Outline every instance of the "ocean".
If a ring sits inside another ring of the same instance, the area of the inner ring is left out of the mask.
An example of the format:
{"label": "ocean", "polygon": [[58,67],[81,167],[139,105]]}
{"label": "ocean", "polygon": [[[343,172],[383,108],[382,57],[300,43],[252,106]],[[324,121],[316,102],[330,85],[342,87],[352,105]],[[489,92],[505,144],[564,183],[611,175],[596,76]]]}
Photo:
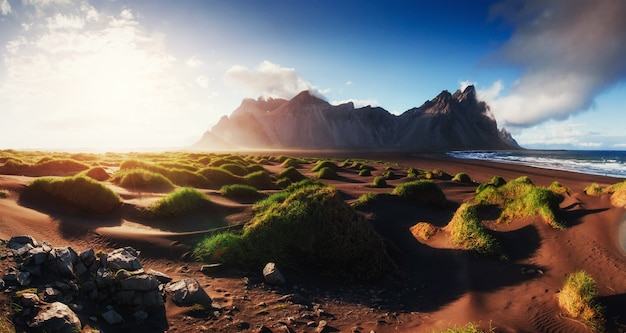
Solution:
{"label": "ocean", "polygon": [[514,151],[457,151],[449,152],[448,155],[456,158],[484,160],[520,164],[549,169],[560,170],[582,173],[615,177],[620,178],[626,178],[626,151],[604,151],[574,150],[518,150]]}

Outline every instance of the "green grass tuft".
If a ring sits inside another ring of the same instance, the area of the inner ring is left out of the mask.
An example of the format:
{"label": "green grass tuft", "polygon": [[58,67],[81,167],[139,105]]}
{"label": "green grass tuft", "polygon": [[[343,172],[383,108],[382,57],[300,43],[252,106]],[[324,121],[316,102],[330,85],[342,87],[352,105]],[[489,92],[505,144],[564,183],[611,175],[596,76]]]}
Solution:
{"label": "green grass tuft", "polygon": [[368,206],[372,204],[376,199],[378,195],[376,193],[370,192],[368,193],[363,194],[353,203],[353,207],[358,208],[363,208]]}
{"label": "green grass tuft", "polygon": [[241,239],[241,235],[231,232],[221,232],[205,238],[199,243],[197,245],[194,250],[194,256],[203,262],[216,263],[241,264],[245,262],[245,251],[243,248],[243,243]]}
{"label": "green grass tuft", "polygon": [[219,168],[227,171],[236,176],[242,177],[249,173],[249,171],[244,167],[238,164],[234,163],[228,163],[220,166]]}
{"label": "green grass tuft", "polygon": [[336,171],[331,168],[328,167],[324,167],[318,170],[317,177],[321,179],[325,179],[334,180],[339,178],[339,176]]}
{"label": "green grass tuft", "polygon": [[324,168],[329,168],[333,170],[334,171],[336,171],[340,169],[338,165],[333,162],[329,161],[320,161],[310,170],[313,172],[317,172]]}
{"label": "green grass tuft", "polygon": [[131,169],[129,170],[121,170],[113,177],[113,181],[122,187],[133,190],[138,191],[167,192],[173,189],[174,186],[170,180],[161,174],[143,169]]}
{"label": "green grass tuft", "polygon": [[445,195],[439,186],[430,180],[417,180],[405,183],[404,183],[397,186],[392,192],[392,194],[409,201],[418,203],[431,204],[442,208],[446,206],[447,202]]}
{"label": "green grass tuft", "polygon": [[469,183],[467,184],[473,183],[473,182],[470,176],[464,173],[457,173],[452,179],[452,181],[464,183]]}
{"label": "green grass tuft", "polygon": [[616,207],[626,207],[626,186],[619,186],[611,195],[610,200],[612,205]]}
{"label": "green grass tuft", "polygon": [[216,167],[208,167],[200,170],[199,173],[206,178],[209,184],[218,188],[225,185],[239,184],[243,184],[245,182],[242,178],[237,176],[226,170]]}
{"label": "green grass tuft", "polygon": [[110,176],[107,171],[103,168],[98,166],[99,167],[93,167],[80,173],[81,174],[98,181],[104,181],[109,180]]}
{"label": "green grass tuft", "polygon": [[151,217],[158,218],[177,217],[187,215],[196,211],[204,205],[209,199],[205,194],[193,188],[185,187],[176,190],[168,194],[152,205],[148,207],[146,213]]}
{"label": "green grass tuft", "polygon": [[373,187],[386,187],[387,185],[387,183],[385,177],[381,176],[376,176],[373,181],[372,184]]}
{"label": "green grass tuft", "polygon": [[603,191],[599,184],[595,183],[592,183],[592,184],[584,188],[584,190],[582,191],[586,192],[584,193],[590,196],[600,196],[603,192]]}
{"label": "green grass tuft", "polygon": [[358,175],[363,177],[366,176],[371,176],[371,171],[368,169],[361,169],[358,174]]}
{"label": "green grass tuft", "polygon": [[279,179],[283,178],[287,178],[291,180],[293,182],[298,182],[306,178],[306,177],[299,172],[295,167],[292,166],[285,169],[278,174]]}
{"label": "green grass tuft", "polygon": [[484,255],[490,255],[503,256],[502,251],[495,238],[487,233],[481,221],[478,217],[475,206],[469,203],[463,203],[456,211],[451,221],[443,229],[451,234],[451,242],[467,250],[471,250]]}
{"label": "green grass tuft", "polygon": [[0,198],[8,198],[9,196],[9,192],[6,190],[0,190]]}
{"label": "green grass tuft", "polygon": [[238,184],[233,184],[231,185],[225,185],[220,189],[220,193],[225,197],[234,199],[249,200],[254,200],[259,199],[262,195],[256,188],[248,185]]}
{"label": "green grass tuft", "polygon": [[270,189],[275,188],[271,177],[265,170],[260,170],[255,172],[250,173],[244,176],[244,180],[246,184],[254,187],[258,189]]}
{"label": "green grass tuft", "polygon": [[439,228],[427,222],[419,222],[410,228],[410,231],[414,237],[424,239],[422,240],[427,240],[438,232],[439,232]]}
{"label": "green grass tuft", "polygon": [[120,197],[110,189],[104,185],[90,178],[83,176],[76,176],[72,177],[58,178],[45,177],[39,178],[30,183],[25,191],[26,198],[37,198],[51,201],[59,206],[68,208],[83,213],[92,213],[99,214],[108,213],[118,208],[121,204]]}
{"label": "green grass tuft", "polygon": [[598,331],[602,331],[604,327],[603,309],[597,302],[597,292],[596,281],[584,271],[579,271],[568,275],[561,290],[558,295],[558,303],[561,309],[570,317],[580,320],[594,330]]}

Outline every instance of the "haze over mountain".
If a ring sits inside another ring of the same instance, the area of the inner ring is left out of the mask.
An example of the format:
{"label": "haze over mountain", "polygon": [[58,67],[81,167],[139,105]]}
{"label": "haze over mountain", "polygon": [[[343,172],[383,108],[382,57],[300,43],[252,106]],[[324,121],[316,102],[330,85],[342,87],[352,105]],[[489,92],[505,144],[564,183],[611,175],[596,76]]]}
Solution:
{"label": "haze over mountain", "polygon": [[477,99],[474,86],[469,86],[463,91],[457,90],[454,94],[444,91],[418,108],[412,108],[399,115],[395,115],[380,107],[368,107],[356,108],[352,102],[334,106],[305,90],[290,100],[280,99],[245,99],[230,116],[225,116],[193,146],[199,149],[273,148],[314,149],[389,149],[427,151],[482,149],[520,149],[519,145],[505,129],[499,130],[487,104]]}

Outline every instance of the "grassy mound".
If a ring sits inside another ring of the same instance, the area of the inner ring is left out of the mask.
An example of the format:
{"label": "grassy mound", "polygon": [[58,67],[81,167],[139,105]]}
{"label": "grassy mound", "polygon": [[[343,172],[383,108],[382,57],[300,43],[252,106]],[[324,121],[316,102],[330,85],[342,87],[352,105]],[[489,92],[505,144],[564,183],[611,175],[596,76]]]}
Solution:
{"label": "grassy mound", "polygon": [[610,200],[612,205],[616,207],[626,207],[626,186],[621,186],[611,194]]}
{"label": "grassy mound", "polygon": [[293,182],[298,182],[306,178],[306,177],[299,172],[295,167],[292,166],[285,169],[278,174],[279,179],[283,178],[287,178],[291,180]]}
{"label": "grassy mound", "polygon": [[[238,252],[242,253],[238,261],[260,264],[270,261],[295,269],[309,270],[313,268],[321,274],[343,279],[347,281],[377,279],[394,269],[394,265],[387,254],[382,240],[367,221],[344,202],[333,188],[311,185],[291,191],[284,197],[269,204],[264,204],[256,206],[256,215],[246,227],[238,240],[236,236],[222,236],[228,241],[218,241],[222,244],[235,240],[236,245],[214,247],[212,251],[208,251],[202,244],[216,244],[218,240],[208,240],[200,244],[196,250],[196,254],[204,258],[212,258],[224,253],[233,254]],[[221,255],[222,259],[227,263],[229,257]]]}
{"label": "grassy mound", "polygon": [[81,174],[98,181],[104,181],[109,180],[110,176],[103,167],[93,167],[80,173]]}
{"label": "grassy mound", "polygon": [[292,158],[287,158],[279,165],[284,168],[293,167],[300,167],[300,166],[304,161],[298,159]]}
{"label": "grassy mound", "polygon": [[321,179],[325,179],[334,180],[339,178],[339,176],[336,171],[331,168],[327,167],[322,167],[317,173],[317,177]]}
{"label": "grassy mound", "polygon": [[58,178],[44,177],[36,179],[28,185],[24,193],[27,199],[36,199],[48,201],[58,208],[67,209],[81,213],[90,213],[99,214],[108,213],[120,207],[121,203],[119,196],[106,186],[93,179],[83,176],[76,176],[72,177]]}
{"label": "grassy mound", "polygon": [[499,176],[494,176],[490,181],[485,183],[481,183],[476,189],[476,193],[480,193],[483,190],[488,187],[500,187],[506,184],[506,180],[503,178]]}
{"label": "grassy mound", "polygon": [[321,169],[326,168],[333,169],[331,170],[335,171],[339,170],[339,166],[333,162],[329,161],[320,161],[310,170],[313,172],[319,172]]}
{"label": "grassy mound", "polygon": [[478,218],[475,207],[469,203],[463,203],[456,211],[452,219],[443,229],[450,233],[452,242],[456,245],[460,246],[464,249],[474,251],[484,255],[502,255],[502,251],[495,238],[488,234],[483,226],[482,221]]}
{"label": "grassy mound", "polygon": [[499,187],[487,186],[475,196],[475,202],[480,205],[497,205],[503,208],[498,220],[499,223],[507,223],[515,219],[520,218],[530,217],[538,215],[548,224],[556,229],[563,229],[566,227],[555,219],[555,213],[559,208],[559,204],[562,200],[562,196],[555,193],[549,189],[535,186],[527,177],[520,177],[505,184]]}
{"label": "grassy mound", "polygon": [[353,203],[353,207],[358,208],[363,208],[368,206],[376,199],[378,195],[376,193],[370,192],[368,193],[363,194]]}
{"label": "grassy mound", "polygon": [[602,331],[604,326],[603,309],[596,301],[597,293],[596,282],[585,271],[579,271],[568,275],[561,290],[558,295],[558,303],[561,309],[570,317],[581,320],[593,330]]}
{"label": "grassy mound", "polygon": [[205,194],[193,188],[185,187],[176,190],[170,193],[146,209],[146,215],[156,218],[177,217],[187,215],[194,212],[210,200]]}
{"label": "grassy mound", "polygon": [[273,182],[271,176],[264,170],[254,172],[250,173],[244,176],[244,180],[246,184],[254,187],[258,189],[270,189],[274,188]]}
{"label": "grassy mound", "polygon": [[9,192],[6,190],[0,190],[0,198],[8,198],[9,196]]}
{"label": "grassy mound", "polygon": [[227,171],[236,176],[242,177],[250,172],[247,169],[241,165],[234,163],[228,163],[220,166],[219,168]]}
{"label": "grassy mound", "polygon": [[217,233],[205,238],[198,244],[194,250],[194,256],[201,261],[213,263],[225,263],[241,265],[246,263],[246,253],[244,248],[241,234],[226,231],[226,232]]}
{"label": "grassy mound", "polygon": [[175,184],[179,186],[204,187],[208,187],[208,180],[204,176],[197,172],[192,171],[185,169],[175,168],[177,169],[169,169],[165,176],[169,179]]}
{"label": "grassy mound", "polygon": [[417,238],[420,238],[424,240],[427,240],[434,235],[439,231],[439,228],[427,222],[419,222],[413,226],[409,229],[413,236]]}
{"label": "grassy mound", "polygon": [[203,169],[198,172],[206,178],[209,184],[213,186],[220,187],[225,185],[240,184],[244,183],[244,180],[240,177],[234,175],[228,171],[217,167],[208,167]]}
{"label": "grassy mound", "polygon": [[557,181],[555,181],[551,183],[548,188],[553,192],[556,194],[563,195],[567,194],[568,195],[572,194],[571,193],[571,189],[565,186],[564,186]]}
{"label": "grassy mound", "polygon": [[248,185],[238,184],[233,184],[231,185],[226,185],[221,188],[220,193],[225,197],[233,199],[244,200],[254,200],[259,199],[262,195],[256,188]]}
{"label": "grassy mound", "polygon": [[381,176],[376,176],[373,181],[372,184],[373,187],[386,187],[387,185],[387,183],[385,177]]}
{"label": "grassy mound", "polygon": [[113,179],[113,181],[122,187],[133,190],[138,191],[167,192],[173,189],[174,186],[170,180],[161,174],[142,169],[123,170],[120,175],[116,175]]}
{"label": "grassy mound", "polygon": [[358,174],[360,176],[371,176],[371,171],[368,169],[361,169]]}
{"label": "grassy mound", "polygon": [[33,165],[32,170],[35,175],[42,175],[61,176],[74,175],[82,171],[89,169],[89,165],[85,164],[85,163],[70,159],[50,159]]}
{"label": "grassy mound", "polygon": [[447,200],[442,190],[432,180],[416,180],[398,185],[392,192],[392,195],[396,195],[401,198],[414,202],[434,205],[442,208],[446,206]]}
{"label": "grassy mound", "polygon": [[452,181],[458,182],[471,184],[473,182],[470,176],[465,173],[457,173],[452,179]]}
{"label": "grassy mound", "polygon": [[426,179],[434,179],[447,180],[451,180],[453,177],[449,174],[442,170],[437,168],[436,168],[431,171],[427,171],[424,175]]}
{"label": "grassy mound", "polygon": [[602,188],[596,183],[592,183],[592,184],[584,188],[584,190],[582,191],[586,192],[584,193],[590,196],[600,196],[603,192]]}

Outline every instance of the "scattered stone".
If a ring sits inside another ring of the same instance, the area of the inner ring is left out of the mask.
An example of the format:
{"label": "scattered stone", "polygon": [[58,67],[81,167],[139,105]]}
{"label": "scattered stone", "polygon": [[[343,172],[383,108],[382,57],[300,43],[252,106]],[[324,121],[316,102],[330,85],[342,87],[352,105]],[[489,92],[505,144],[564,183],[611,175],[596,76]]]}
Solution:
{"label": "scattered stone", "polygon": [[54,302],[43,306],[42,306],[37,314],[28,325],[31,328],[37,329],[46,332],[60,332],[64,333],[75,332],[80,332],[82,328],[81,322],[76,314],[65,304],[58,302]]}
{"label": "scattered stone", "polygon": [[148,313],[142,310],[140,310],[133,313],[133,317],[139,322],[142,322],[148,318]]}
{"label": "scattered stone", "polygon": [[284,277],[273,262],[268,262],[265,266],[263,270],[263,275],[266,282],[273,285],[284,285],[286,282]]}
{"label": "scattered stone", "polygon": [[19,296],[19,297],[18,301],[21,306],[25,308],[31,308],[41,303],[40,299],[37,294],[31,293],[24,293]]}
{"label": "scattered stone", "polygon": [[256,333],[273,333],[271,329],[264,325],[262,325],[257,328]]}
{"label": "scattered stone", "polygon": [[173,279],[169,276],[163,273],[152,269],[149,269],[145,272],[154,276],[155,276],[158,282],[161,283],[165,284],[171,282]]}
{"label": "scattered stone", "polygon": [[137,257],[140,253],[132,247],[125,247],[116,249],[107,254],[106,259],[107,267],[112,271],[117,271],[122,269],[128,271],[135,271],[143,268]]}
{"label": "scattered stone", "polygon": [[29,244],[33,247],[37,247],[38,243],[33,236],[27,235],[22,235],[18,236],[14,236],[9,240],[8,247],[11,249],[15,250],[24,246],[25,245]]}
{"label": "scattered stone", "polygon": [[123,321],[123,317],[118,313],[114,310],[110,310],[108,311],[103,313],[102,316],[104,320],[108,323],[112,325],[120,323]]}
{"label": "scattered stone", "polygon": [[310,301],[302,295],[298,293],[292,293],[294,294],[289,294],[282,297],[278,300],[290,302],[296,304],[306,305],[310,304]]}
{"label": "scattered stone", "polygon": [[16,279],[17,283],[21,286],[29,286],[32,280],[30,276],[32,275],[28,272],[20,272],[16,274]]}
{"label": "scattered stone", "polygon": [[2,279],[0,279],[0,291],[1,291],[5,288],[6,284],[4,280]]}
{"label": "scattered stone", "polygon": [[45,288],[43,297],[46,302],[53,302],[58,300],[62,294],[59,290],[52,287],[48,287],[46,288]]}
{"label": "scattered stone", "polygon": [[200,271],[201,272],[204,274],[209,275],[209,274],[218,272],[222,270],[223,268],[223,264],[217,263],[213,263],[215,264],[206,264],[201,266]]}
{"label": "scattered stone", "polygon": [[171,296],[174,303],[178,306],[190,306],[194,304],[209,305],[213,302],[197,280],[193,278],[185,278],[179,281],[168,283],[165,288],[166,293]]}

